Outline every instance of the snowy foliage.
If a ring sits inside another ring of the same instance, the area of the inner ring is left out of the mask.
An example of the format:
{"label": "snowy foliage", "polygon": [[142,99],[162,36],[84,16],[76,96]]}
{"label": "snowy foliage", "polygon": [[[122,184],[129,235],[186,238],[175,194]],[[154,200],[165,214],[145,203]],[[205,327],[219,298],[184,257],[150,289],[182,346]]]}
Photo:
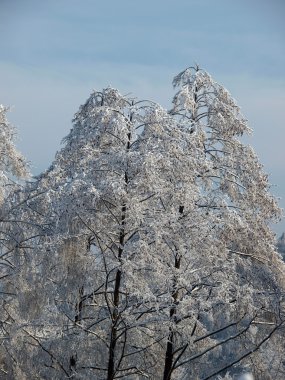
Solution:
{"label": "snowy foliage", "polygon": [[274,359],[271,354],[273,349],[281,353],[284,346],[284,266],[274,249],[274,237],[267,224],[280,218],[279,208],[270,193],[267,178],[253,150],[240,141],[240,136],[250,131],[235,102],[227,91],[201,69],[194,67],[181,72],[173,81],[177,90],[170,112],[155,103],[122,96],[117,90],[109,88],[93,93],[75,115],[72,128],[50,168],[22,191],[15,194],[18,207],[10,213],[10,229],[12,237],[7,246],[13,268],[12,281],[6,282],[5,289],[13,294],[5,304],[6,324],[2,370],[11,378],[28,379],[92,379],[154,379],[173,380],[230,378],[247,365],[261,379],[260,374],[279,376],[282,370],[281,355]]}

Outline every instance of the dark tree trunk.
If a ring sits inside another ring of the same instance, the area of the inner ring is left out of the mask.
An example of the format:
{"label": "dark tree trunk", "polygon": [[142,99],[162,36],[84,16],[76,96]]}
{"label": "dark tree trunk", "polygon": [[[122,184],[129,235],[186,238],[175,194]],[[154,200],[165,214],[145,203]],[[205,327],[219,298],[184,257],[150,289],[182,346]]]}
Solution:
{"label": "dark tree trunk", "polygon": [[[169,331],[168,340],[166,349],[165,360],[164,371],[163,380],[170,380],[173,368],[174,354],[174,343],[175,333],[174,333],[172,328],[170,326]],[[175,278],[174,277],[173,284],[173,291],[172,295],[173,301],[173,305],[170,310],[169,316],[171,320],[175,322],[176,308],[178,297],[178,293],[177,286]],[[178,269],[180,268],[180,257],[177,252],[177,255],[175,259],[175,268]]]}
{"label": "dark tree trunk", "polygon": [[[164,371],[163,380],[171,380],[171,375],[173,370],[174,352],[174,342],[175,334],[170,326],[166,350],[165,359]],[[175,322],[176,309],[178,297],[178,293],[177,284],[175,277],[174,276],[173,283],[173,290],[172,295],[173,301],[173,305],[170,310],[169,315],[170,321],[172,320]],[[178,252],[176,254],[174,267],[179,270],[180,266],[181,258]],[[184,206],[180,204],[179,209],[179,214],[183,214],[184,210]]]}
{"label": "dark tree trunk", "polygon": [[[117,328],[119,315],[118,310],[119,305],[120,301],[120,293],[121,279],[122,273],[119,268],[116,273],[115,284],[114,288],[113,301],[113,311],[111,317],[112,321],[111,334],[110,340],[109,355],[108,365],[107,380],[113,380],[115,376],[116,369],[115,368],[115,354],[117,342]],[[122,252],[123,254],[123,248],[125,241],[126,208],[126,204],[123,204],[121,212],[121,220],[119,240],[118,257],[119,262],[121,262]],[[131,134],[130,131],[127,135],[127,139],[126,150],[128,152],[130,148]],[[127,171],[125,171],[125,186],[127,187],[129,180]],[[130,121],[132,121],[132,115],[130,115]]]}
{"label": "dark tree trunk", "polygon": [[[110,342],[109,352],[108,369],[108,373],[107,380],[113,380],[115,375],[115,352],[117,340],[117,332],[118,312],[118,308],[120,300],[121,271],[122,270],[118,269],[116,274],[114,291],[113,298],[113,303],[112,322]],[[121,224],[121,228],[119,242],[120,243],[118,251],[118,258],[120,262],[123,250],[125,234],[125,223],[126,209],[126,205],[123,205],[122,210]]]}

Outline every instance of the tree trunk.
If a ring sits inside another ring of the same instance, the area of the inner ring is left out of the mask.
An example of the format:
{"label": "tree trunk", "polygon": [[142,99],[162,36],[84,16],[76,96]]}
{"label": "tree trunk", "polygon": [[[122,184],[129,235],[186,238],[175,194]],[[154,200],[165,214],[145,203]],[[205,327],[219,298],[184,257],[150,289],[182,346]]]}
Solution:
{"label": "tree trunk", "polygon": [[[113,301],[112,323],[111,332],[109,352],[108,369],[108,373],[107,380],[113,380],[115,373],[115,352],[117,340],[117,332],[118,312],[118,308],[120,300],[120,293],[121,275],[121,271],[122,270],[118,269],[116,274]],[[119,241],[118,258],[120,262],[123,250],[125,234],[125,223],[126,209],[126,205],[123,205],[122,209],[121,224],[121,228]]]}
{"label": "tree trunk", "polygon": [[[165,362],[163,380],[170,380],[171,376],[174,356],[174,335],[175,335],[172,328],[170,326],[169,331],[168,339],[165,357]],[[178,297],[177,282],[174,276],[173,283],[173,292],[172,290],[173,305],[170,310],[169,316],[170,320],[175,322],[175,318],[177,301]],[[175,269],[179,269],[180,267],[181,258],[177,251],[175,259],[175,266],[174,264]],[[183,214],[184,210],[184,206],[180,204],[179,209],[179,214]]]}
{"label": "tree trunk", "polygon": [[[163,380],[171,380],[171,376],[173,368],[172,369],[173,364],[174,354],[174,341],[175,333],[174,333],[172,328],[170,326],[169,331],[168,339],[165,357],[165,362]],[[176,304],[177,306],[178,293],[176,280],[174,277],[173,284],[173,290],[172,294],[173,302],[173,306],[171,307],[169,315],[170,321],[173,321],[175,324]],[[180,268],[180,257],[177,252],[177,255],[175,259],[175,268],[178,269]]]}
{"label": "tree trunk", "polygon": [[[107,380],[113,380],[115,375],[115,353],[117,342],[117,334],[118,312],[118,308],[120,301],[120,293],[121,277],[122,273],[119,268],[116,273],[115,284],[113,298],[113,310],[111,318],[112,322],[110,342],[109,353],[108,367]],[[125,242],[126,204],[123,204],[121,212],[121,220],[119,240],[118,259],[120,263],[123,251],[123,247]],[[128,152],[130,148],[131,133],[129,132],[127,135],[127,140],[126,151]],[[125,173],[125,186],[127,187],[129,180],[127,170]],[[132,121],[132,115],[130,115],[130,121]]]}

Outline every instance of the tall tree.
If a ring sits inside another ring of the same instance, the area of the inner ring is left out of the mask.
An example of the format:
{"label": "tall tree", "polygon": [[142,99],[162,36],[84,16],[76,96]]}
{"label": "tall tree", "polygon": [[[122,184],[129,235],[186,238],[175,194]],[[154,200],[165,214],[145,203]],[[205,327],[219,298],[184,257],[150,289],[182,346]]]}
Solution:
{"label": "tall tree", "polygon": [[[231,282],[238,285],[236,289],[230,286],[231,296],[216,304],[217,296],[213,287],[217,288],[217,281],[209,285],[212,307],[219,309],[213,311],[214,318],[218,320],[218,328],[220,328],[221,310],[223,314],[223,321],[222,334],[231,333],[231,329],[226,330],[227,326],[232,326],[232,322],[235,316],[239,315],[239,325],[243,319],[243,312],[251,322],[242,328],[248,331],[250,324],[260,319],[264,320],[264,308],[273,308],[272,314],[278,315],[280,308],[279,300],[281,294],[277,284],[282,283],[282,265],[275,252],[274,235],[270,230],[268,224],[270,220],[279,220],[280,212],[275,201],[269,192],[269,183],[256,156],[251,147],[244,145],[238,138],[244,134],[250,132],[245,119],[241,115],[239,108],[228,92],[220,85],[213,81],[208,73],[196,66],[188,68],[175,77],[173,83],[179,89],[173,100],[173,107],[170,112],[180,123],[186,124],[193,133],[201,133],[205,162],[198,173],[197,180],[201,187],[203,196],[196,203],[197,207],[204,210],[205,218],[209,219],[209,215],[215,215],[216,219],[211,232],[213,241],[217,238],[218,246],[222,246],[226,253],[225,260],[230,262],[235,269],[236,279],[232,278]],[[165,379],[170,378],[172,362],[177,351],[172,344],[172,333],[166,353],[165,370]],[[252,301],[236,304],[240,290],[251,293]],[[282,325],[283,319],[276,318],[276,326]],[[266,288],[266,292],[259,292],[260,286]],[[215,325],[212,321],[209,327],[214,330]],[[176,365],[186,364],[188,358]],[[266,285],[260,284],[267,278]],[[224,342],[220,337],[218,345]],[[222,286],[229,286],[224,281]],[[250,306],[245,310],[244,305]],[[225,271],[230,275],[230,270]],[[273,295],[273,301],[269,294]]]}

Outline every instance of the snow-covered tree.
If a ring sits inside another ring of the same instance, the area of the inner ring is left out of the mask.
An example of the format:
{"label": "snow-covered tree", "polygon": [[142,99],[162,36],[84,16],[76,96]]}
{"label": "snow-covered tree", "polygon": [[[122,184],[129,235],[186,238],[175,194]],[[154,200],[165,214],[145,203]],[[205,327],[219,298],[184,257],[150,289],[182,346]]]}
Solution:
{"label": "snow-covered tree", "polygon": [[[73,126],[51,167],[33,183],[28,184],[22,196],[25,201],[17,210],[19,220],[28,220],[30,225],[12,235],[23,234],[30,244],[18,247],[18,257],[25,257],[17,278],[17,302],[13,304],[14,331],[13,338],[6,346],[13,360],[10,369],[12,376],[20,378],[136,379],[208,379],[226,375],[237,364],[243,366],[250,365],[252,371],[281,371],[280,360],[265,368],[273,346],[281,352],[284,317],[282,277],[284,273],[284,265],[274,251],[274,238],[268,227],[269,222],[279,217],[279,209],[268,191],[269,186],[260,164],[252,149],[242,144],[238,137],[249,130],[236,104],[225,89],[213,81],[207,73],[197,67],[188,69],[177,76],[173,82],[179,89],[173,100],[173,108],[168,112],[155,103],[122,96],[118,91],[110,88],[92,94],[75,116]],[[34,287],[41,280],[41,288]]]}
{"label": "snow-covered tree", "polygon": [[14,144],[16,133],[15,129],[8,121],[6,115],[8,108],[0,104],[0,202],[3,203],[4,196],[9,190],[9,186],[11,186],[12,179],[19,178],[27,178],[29,173],[27,169],[27,163],[25,159],[22,155],[16,148]]}
{"label": "snow-covered tree", "polygon": [[200,173],[201,182],[205,189],[205,197],[201,201],[199,207],[215,210],[227,221],[225,214],[229,216],[228,227],[223,223],[223,232],[220,238],[229,240],[228,247],[233,254],[247,254],[246,249],[256,259],[271,261],[270,253],[274,251],[274,237],[268,226],[268,220],[279,221],[280,213],[276,201],[269,192],[269,185],[267,176],[263,171],[258,158],[251,147],[242,143],[239,138],[245,133],[251,132],[236,103],[227,91],[220,85],[213,81],[209,74],[197,67],[193,67],[185,70],[175,77],[173,83],[179,90],[174,98],[171,113],[177,117],[195,131],[199,131],[203,136],[204,151],[207,165]]}
{"label": "snow-covered tree", "polygon": [[[239,137],[250,131],[235,101],[225,89],[214,81],[208,73],[196,66],[188,68],[175,77],[173,83],[179,89],[173,100],[173,107],[170,112],[181,123],[188,125],[192,132],[201,134],[206,164],[201,168],[197,178],[203,191],[202,196],[196,204],[200,208],[204,209],[205,217],[209,220],[210,215],[215,215],[216,219],[211,232],[213,241],[215,238],[226,252],[226,261],[230,260],[235,269],[236,279],[231,278],[231,282],[237,285],[238,292],[230,286],[232,301],[226,300],[216,303],[215,290],[211,287],[212,307],[217,307],[211,329],[215,330],[214,326],[223,320],[224,326],[230,325],[235,316],[245,314],[255,325],[261,320],[267,325],[264,309],[273,315],[280,315],[280,307],[279,300],[282,295],[278,285],[282,283],[284,268],[275,252],[275,238],[268,225],[270,220],[277,221],[280,217],[280,212],[274,199],[269,192],[269,184],[256,155],[251,147],[244,145]],[[240,296],[233,295],[239,293],[243,288],[245,292],[239,305],[233,306],[231,302],[236,303]],[[234,362],[245,353],[238,353],[236,339],[234,341],[236,356]],[[283,325],[283,317],[275,320],[277,326]],[[258,332],[262,335],[269,333],[266,329]],[[243,326],[247,332],[252,323]],[[258,293],[256,289],[264,289]],[[217,287],[215,281],[212,286]],[[229,286],[226,282],[222,286]],[[250,346],[250,339],[246,345]],[[219,345],[224,340],[220,339]],[[230,271],[226,270],[229,276]]]}
{"label": "snow-covered tree", "polygon": [[17,208],[19,199],[17,195],[21,188],[18,180],[23,180],[29,177],[27,162],[21,153],[16,149],[15,144],[16,130],[8,121],[6,115],[8,108],[0,104],[0,307],[1,311],[0,316],[0,377],[6,373],[5,368],[7,364],[4,344],[6,339],[8,339],[10,326],[13,321],[7,309],[16,295],[14,285],[14,276],[17,270],[14,260],[15,247],[20,243],[20,236],[14,232],[19,229],[18,220],[15,220],[15,213]]}

